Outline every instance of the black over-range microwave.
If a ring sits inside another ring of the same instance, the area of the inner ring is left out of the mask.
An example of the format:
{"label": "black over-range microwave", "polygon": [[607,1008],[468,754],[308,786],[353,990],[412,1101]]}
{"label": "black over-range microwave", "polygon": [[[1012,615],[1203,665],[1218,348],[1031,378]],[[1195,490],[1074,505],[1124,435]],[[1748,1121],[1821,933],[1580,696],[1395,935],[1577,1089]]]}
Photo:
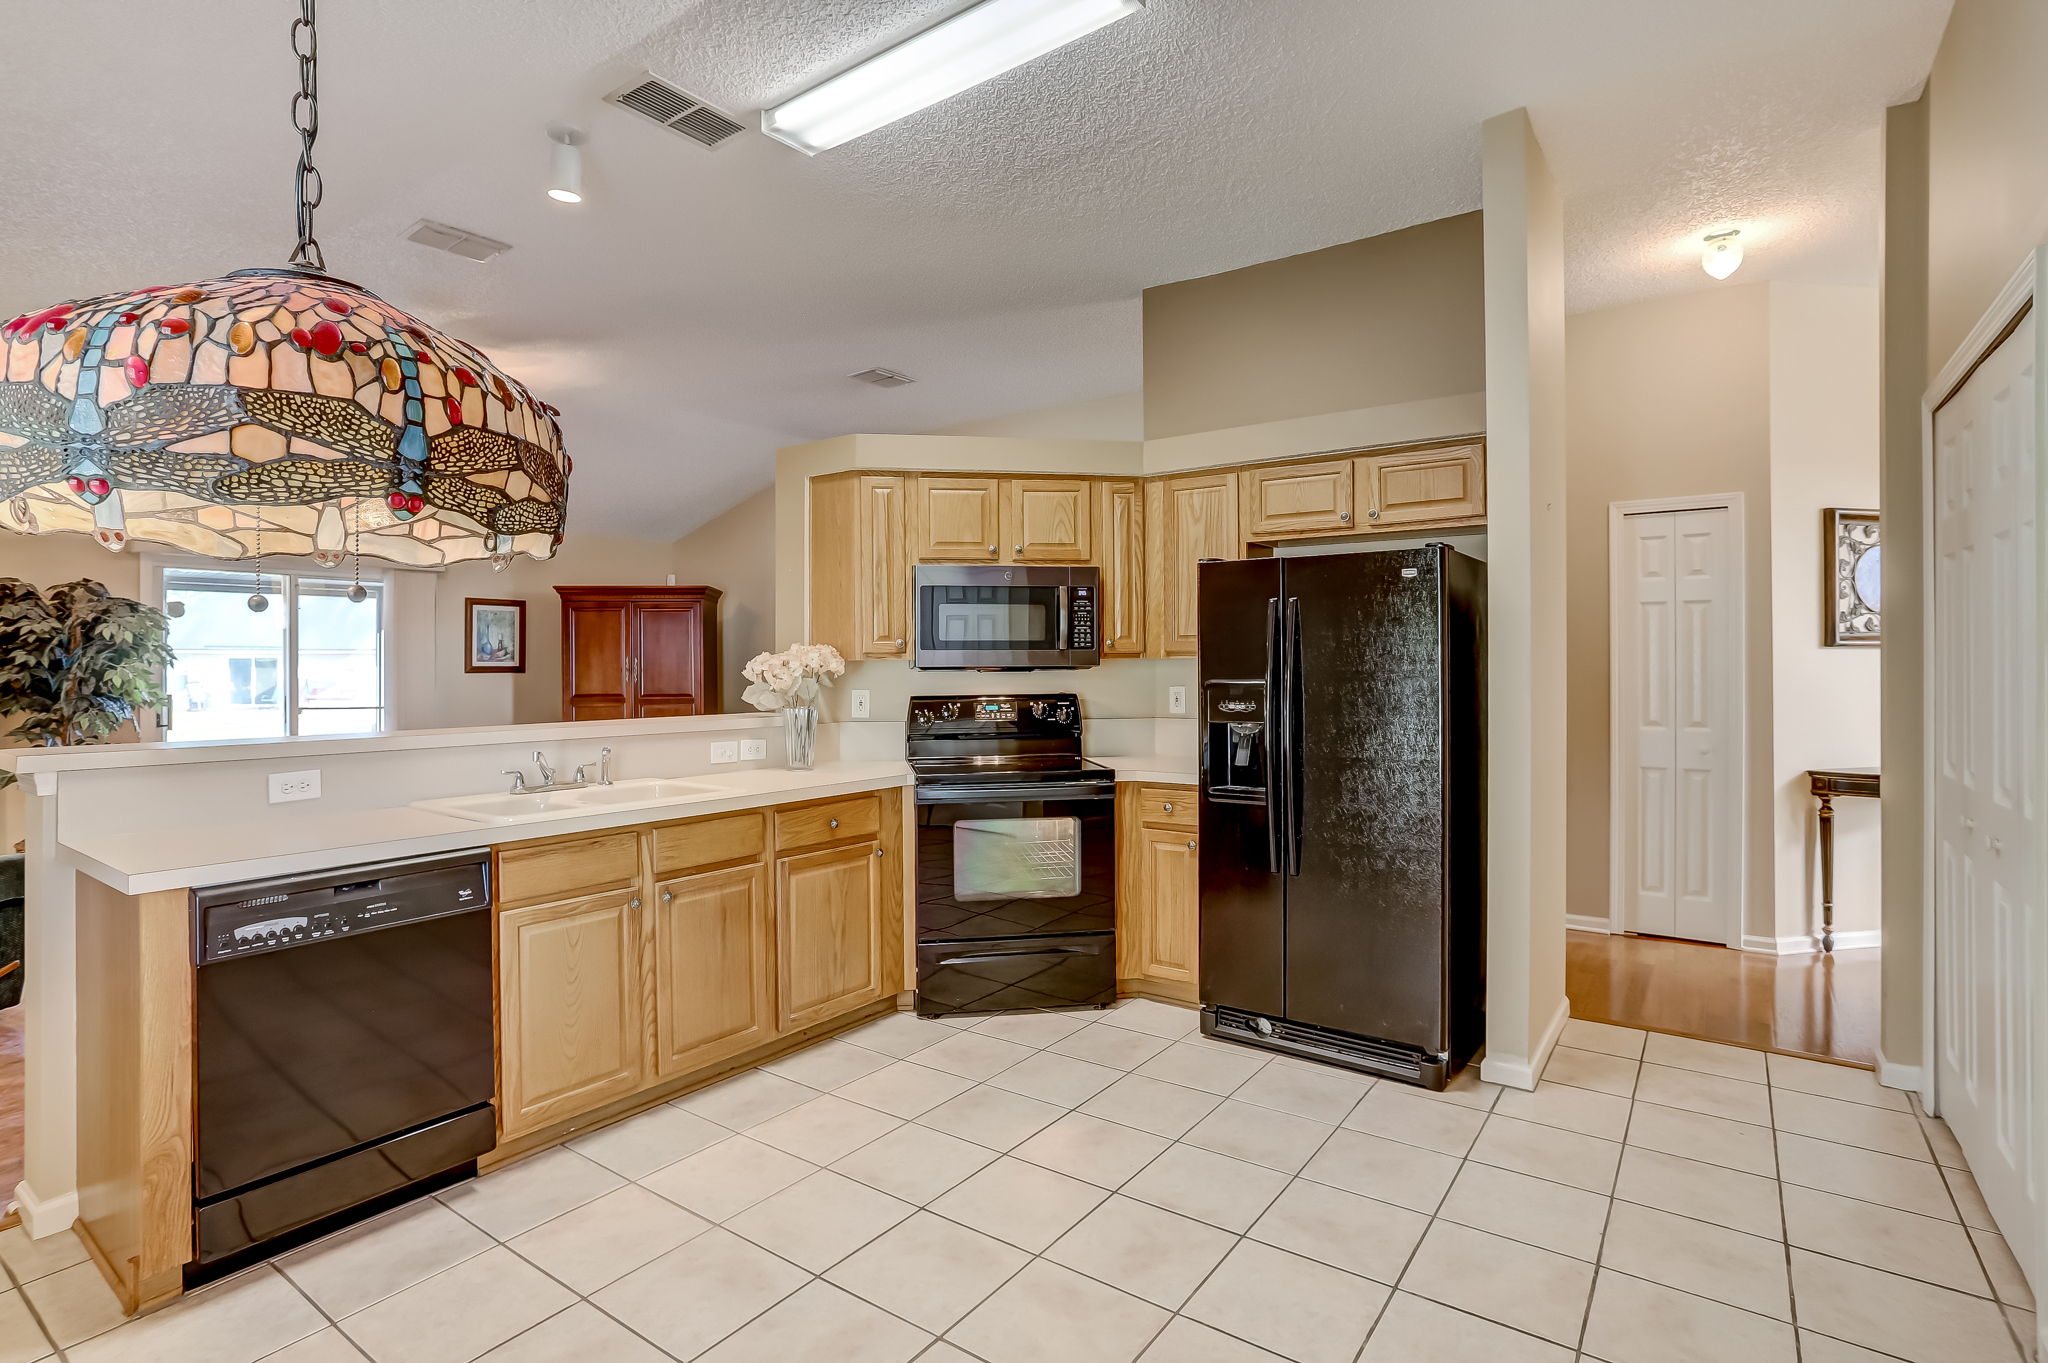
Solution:
{"label": "black over-range microwave", "polygon": [[1095,566],[977,565],[917,565],[914,580],[914,665],[920,669],[1009,670],[1078,668],[1098,665],[1097,606],[1100,572]]}

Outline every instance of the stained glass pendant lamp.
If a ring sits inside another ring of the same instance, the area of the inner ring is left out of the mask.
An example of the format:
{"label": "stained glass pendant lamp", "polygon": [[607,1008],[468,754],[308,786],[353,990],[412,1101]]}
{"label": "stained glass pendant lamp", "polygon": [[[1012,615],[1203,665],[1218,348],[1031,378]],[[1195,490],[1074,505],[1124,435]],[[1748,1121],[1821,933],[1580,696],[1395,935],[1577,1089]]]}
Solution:
{"label": "stained glass pendant lamp", "polygon": [[49,306],[0,324],[0,525],[19,532],[85,531],[116,552],[136,538],[223,560],[304,553],[331,567],[353,553],[424,567],[489,557],[501,567],[519,553],[547,559],[562,542],[569,468],[555,408],[539,400],[474,348],[425,325],[360,286],[329,276],[312,223],[323,189],[311,155],[318,129],[316,0],[302,0],[290,34],[302,77],[292,116],[303,145],[297,168],[298,244],[287,267],[247,269],[189,285],[156,286]]}

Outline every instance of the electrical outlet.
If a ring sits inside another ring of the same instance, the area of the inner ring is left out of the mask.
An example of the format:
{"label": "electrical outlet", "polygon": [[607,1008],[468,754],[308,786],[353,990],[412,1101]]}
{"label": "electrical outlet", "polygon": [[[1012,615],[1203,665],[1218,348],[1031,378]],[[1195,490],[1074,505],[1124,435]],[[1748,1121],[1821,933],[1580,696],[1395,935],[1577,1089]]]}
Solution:
{"label": "electrical outlet", "polygon": [[268,799],[270,803],[279,803],[318,799],[321,795],[321,773],[318,768],[284,773],[273,773],[268,776]]}
{"label": "electrical outlet", "polygon": [[871,717],[871,700],[870,691],[865,689],[855,689],[850,691],[850,714],[853,719],[866,719]]}
{"label": "electrical outlet", "polygon": [[713,764],[727,764],[739,761],[739,751],[737,742],[713,742],[709,748],[709,761]]}
{"label": "electrical outlet", "polygon": [[767,741],[762,739],[741,740],[740,747],[740,760],[754,760],[765,759],[767,755]]}
{"label": "electrical outlet", "polygon": [[1182,686],[1172,686],[1167,689],[1168,710],[1170,714],[1181,715],[1186,713],[1186,688]]}

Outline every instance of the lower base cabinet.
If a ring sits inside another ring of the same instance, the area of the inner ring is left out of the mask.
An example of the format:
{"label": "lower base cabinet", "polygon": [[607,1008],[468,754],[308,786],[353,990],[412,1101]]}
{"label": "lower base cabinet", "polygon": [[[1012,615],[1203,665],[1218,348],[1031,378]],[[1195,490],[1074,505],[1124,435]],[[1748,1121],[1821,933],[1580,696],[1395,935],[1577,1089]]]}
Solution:
{"label": "lower base cabinet", "polygon": [[1198,998],[1199,849],[1195,790],[1191,786],[1119,786],[1119,858],[1118,975],[1128,992],[1151,993],[1192,1003]]}
{"label": "lower base cabinet", "polygon": [[497,849],[498,918],[499,1114],[502,1139],[523,1136],[766,1046],[779,1037],[876,1003],[902,987],[901,793],[888,791],[606,833],[520,843]]}

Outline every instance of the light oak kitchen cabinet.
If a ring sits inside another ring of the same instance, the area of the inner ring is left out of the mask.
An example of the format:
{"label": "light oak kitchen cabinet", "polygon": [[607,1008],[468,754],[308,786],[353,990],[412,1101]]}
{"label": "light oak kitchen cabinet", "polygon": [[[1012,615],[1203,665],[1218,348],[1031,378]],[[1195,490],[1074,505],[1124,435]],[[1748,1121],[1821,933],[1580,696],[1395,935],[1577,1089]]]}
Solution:
{"label": "light oak kitchen cabinet", "polygon": [[1117,969],[1120,992],[1145,994],[1186,1002],[1198,1000],[1199,845],[1196,792],[1192,786],[1123,785],[1118,786],[1119,859]]}
{"label": "light oak kitchen cabinet", "polygon": [[810,557],[812,641],[832,644],[847,658],[906,658],[911,615],[908,500],[910,479],[904,476],[850,473],[813,480]]}
{"label": "light oak kitchen cabinet", "polygon": [[1008,546],[1005,561],[1016,563],[1086,563],[1091,559],[1093,507],[1091,483],[1084,479],[1008,477],[1001,481],[1002,543]]}
{"label": "light oak kitchen cabinet", "polygon": [[994,477],[973,477],[918,475],[910,479],[912,555],[916,561],[995,562],[1002,558],[1001,527],[1002,480]]}
{"label": "light oak kitchen cabinet", "polygon": [[1238,530],[1238,478],[1233,472],[1159,479],[1148,485],[1146,516],[1148,568],[1148,652],[1153,656],[1195,656],[1198,644],[1197,565],[1204,558],[1233,559],[1242,556],[1244,546]]}
{"label": "light oak kitchen cabinet", "polygon": [[1343,460],[1253,468],[1241,474],[1240,506],[1246,539],[1253,540],[1308,534],[1352,532],[1357,522],[1354,501],[1354,460]]}
{"label": "light oak kitchen cabinet", "polygon": [[1141,656],[1145,647],[1146,584],[1145,579],[1144,488],[1138,479],[1099,480],[1094,487],[1097,560],[1101,573],[1098,610],[1098,636],[1102,657]]}
{"label": "light oak kitchen cabinet", "polygon": [[1485,475],[1483,447],[1470,445],[1365,456],[1355,460],[1361,519],[1368,530],[1399,526],[1478,521],[1485,516]]}
{"label": "light oak kitchen cabinet", "polygon": [[882,920],[880,805],[876,796],[855,796],[776,812],[776,924],[779,941],[778,1010],[781,1030],[793,1030],[882,997],[885,926]]}
{"label": "light oak kitchen cabinet", "polygon": [[651,943],[655,989],[654,1072],[661,1079],[684,1074],[771,1040],[778,1030],[773,1010],[774,937],[770,882],[766,865],[766,814],[750,812],[654,827],[648,835],[654,885]]}

